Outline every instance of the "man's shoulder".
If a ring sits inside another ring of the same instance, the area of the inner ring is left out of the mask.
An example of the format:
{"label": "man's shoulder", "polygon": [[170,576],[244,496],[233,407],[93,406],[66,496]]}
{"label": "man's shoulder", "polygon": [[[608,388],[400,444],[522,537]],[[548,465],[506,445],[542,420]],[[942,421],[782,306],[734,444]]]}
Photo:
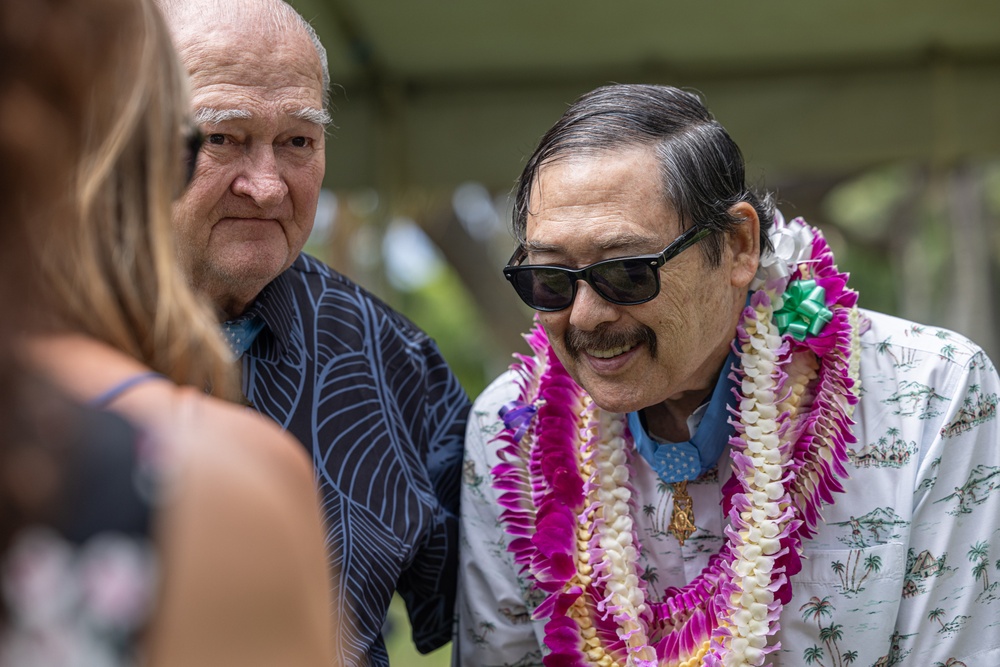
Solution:
{"label": "man's shoulder", "polygon": [[301,308],[319,311],[335,309],[337,319],[354,315],[367,317],[371,315],[384,318],[402,333],[412,337],[426,337],[425,333],[411,321],[368,290],[320,260],[302,252],[294,263],[277,279],[290,287],[292,296]]}
{"label": "man's shoulder", "polygon": [[361,292],[366,298],[377,299],[359,285],[343,274],[337,271],[322,261],[302,251],[291,266],[275,280],[291,281],[302,285],[354,292]]}
{"label": "man's shoulder", "polygon": [[517,398],[520,392],[519,377],[518,373],[511,369],[508,369],[493,380],[478,396],[474,402],[473,411],[485,413],[495,414],[497,407]]}
{"label": "man's shoulder", "polygon": [[902,356],[919,357],[928,362],[937,362],[944,365],[953,365],[964,366],[977,360],[984,356],[982,349],[973,341],[961,334],[943,327],[922,324],[890,315],[873,311],[861,310],[864,323],[861,341],[862,348],[878,354],[898,357]]}

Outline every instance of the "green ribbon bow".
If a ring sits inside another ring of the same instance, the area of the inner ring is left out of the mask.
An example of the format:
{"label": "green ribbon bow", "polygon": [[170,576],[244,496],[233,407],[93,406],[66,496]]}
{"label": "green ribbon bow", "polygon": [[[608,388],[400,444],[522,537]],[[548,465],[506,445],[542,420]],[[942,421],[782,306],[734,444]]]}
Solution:
{"label": "green ribbon bow", "polygon": [[784,295],[784,303],[781,309],[774,313],[775,321],[781,334],[788,333],[797,340],[802,341],[809,335],[814,336],[818,335],[832,318],[834,313],[825,306],[825,290],[812,279],[791,281]]}

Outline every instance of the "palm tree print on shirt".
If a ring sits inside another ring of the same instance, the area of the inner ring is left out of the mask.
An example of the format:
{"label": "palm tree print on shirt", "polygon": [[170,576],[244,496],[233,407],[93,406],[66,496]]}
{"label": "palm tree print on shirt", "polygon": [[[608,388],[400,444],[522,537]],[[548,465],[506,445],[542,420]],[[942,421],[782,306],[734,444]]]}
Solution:
{"label": "palm tree print on shirt", "polygon": [[[883,340],[876,343],[876,352],[881,355],[887,355],[892,359],[893,367],[898,370],[904,370],[914,368],[918,365],[916,361],[916,353],[913,349],[899,347],[892,343],[891,336]],[[899,357],[894,350],[901,352]]]}
{"label": "palm tree print on shirt", "polygon": [[[971,546],[967,554],[967,558],[973,566],[972,571],[976,581],[981,583],[983,587],[977,597],[977,601],[984,602],[991,602],[997,599],[996,591],[1000,585],[1000,581],[995,577],[991,584],[990,577],[990,570],[995,567],[990,562],[989,545],[986,541],[979,541]],[[1000,571],[1000,559],[994,564],[996,569]]]}
{"label": "palm tree print on shirt", "polygon": [[941,437],[946,438],[951,438],[967,432],[980,425],[988,422],[996,418],[998,401],[997,393],[989,394],[983,394],[979,384],[971,384],[962,406],[955,418],[941,429]]}
{"label": "palm tree print on shirt", "polygon": [[907,464],[918,449],[915,441],[906,442],[899,437],[901,431],[895,427],[890,427],[886,432],[876,443],[869,443],[859,450],[848,450],[848,455],[852,463],[858,468],[879,467],[887,467],[900,468]]}
{"label": "palm tree print on shirt", "polygon": [[[807,664],[815,664],[821,667],[842,667],[851,663],[857,659],[857,651],[849,651],[841,654],[838,642],[843,639],[843,626],[832,621],[835,608],[827,596],[820,598],[814,595],[808,602],[801,606],[799,610],[804,621],[815,620],[817,627],[819,640],[824,646],[814,645],[806,649],[803,653],[803,658]],[[821,621],[825,618],[830,618],[831,622],[824,626]],[[823,662],[826,655],[831,656],[828,664]]]}
{"label": "palm tree print on shirt", "polygon": [[935,622],[940,626],[936,633],[946,636],[950,636],[960,629],[963,624],[971,617],[960,615],[955,617],[946,623],[941,620],[946,614],[945,610],[937,606],[927,614],[928,621]]}
{"label": "palm tree print on shirt", "polygon": [[882,558],[876,554],[869,554],[863,558],[864,568],[860,569],[862,561],[863,552],[859,550],[851,550],[848,555],[846,564],[836,560],[831,564],[831,568],[839,577],[842,591],[848,598],[865,590],[864,584],[872,574],[876,574],[882,570]]}

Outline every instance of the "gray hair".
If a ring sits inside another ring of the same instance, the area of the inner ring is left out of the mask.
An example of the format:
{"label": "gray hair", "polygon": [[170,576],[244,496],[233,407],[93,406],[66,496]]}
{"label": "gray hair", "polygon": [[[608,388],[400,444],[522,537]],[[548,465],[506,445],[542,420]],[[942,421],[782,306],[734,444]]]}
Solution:
{"label": "gray hair", "polygon": [[249,21],[258,23],[261,28],[279,32],[301,28],[312,43],[321,64],[322,80],[322,101],[324,109],[329,105],[331,81],[328,62],[327,52],[313,26],[289,4],[283,0],[155,0],[172,31],[176,31],[186,20],[209,15],[225,24],[241,23]]}
{"label": "gray hair", "polygon": [[596,89],[578,98],[544,136],[528,161],[515,187],[513,230],[518,241],[524,244],[531,191],[542,166],[560,158],[595,154],[638,146],[652,147],[660,166],[660,178],[666,203],[679,216],[682,228],[700,226],[719,232],[709,236],[701,246],[711,265],[719,264],[723,246],[721,234],[729,231],[742,220],[728,212],[738,202],[748,202],[755,210],[760,220],[760,248],[762,253],[772,247],[768,234],[773,222],[774,206],[771,195],[758,195],[746,185],[744,160],[739,148],[726,131],[712,116],[696,95],[672,87],[653,85],[611,85]]}
{"label": "gray hair", "polygon": [[330,92],[331,80],[328,62],[327,52],[313,26],[300,15],[295,9],[283,2],[292,11],[302,27],[306,32],[316,51],[321,64],[322,76],[322,101],[324,109],[328,106],[330,101]]}

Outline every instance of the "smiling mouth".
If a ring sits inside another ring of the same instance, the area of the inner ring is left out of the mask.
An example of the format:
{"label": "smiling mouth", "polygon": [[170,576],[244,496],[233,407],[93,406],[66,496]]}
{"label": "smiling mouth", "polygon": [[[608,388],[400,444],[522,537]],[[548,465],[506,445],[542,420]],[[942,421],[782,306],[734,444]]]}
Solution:
{"label": "smiling mouth", "polygon": [[643,345],[652,359],[656,360],[657,340],[655,332],[648,326],[639,324],[627,329],[612,330],[609,326],[602,325],[592,331],[584,331],[571,326],[564,334],[565,351],[572,360],[579,361],[583,354],[592,359],[610,360],[624,355]]}
{"label": "smiling mouth", "polygon": [[605,349],[586,349],[585,352],[590,356],[603,359],[609,359],[623,354],[634,348],[637,344],[630,344],[628,345]]}

